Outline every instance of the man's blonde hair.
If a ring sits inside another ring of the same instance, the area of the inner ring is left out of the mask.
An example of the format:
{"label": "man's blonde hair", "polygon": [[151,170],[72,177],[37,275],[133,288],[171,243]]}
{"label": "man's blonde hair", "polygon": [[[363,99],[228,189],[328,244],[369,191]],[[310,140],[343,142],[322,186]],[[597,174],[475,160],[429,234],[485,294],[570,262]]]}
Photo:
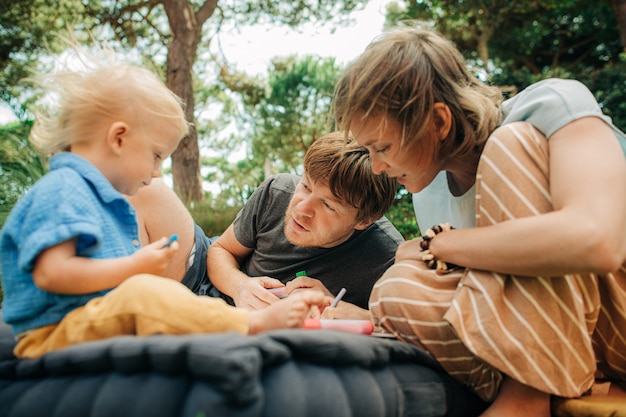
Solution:
{"label": "man's blonde hair", "polygon": [[[35,123],[31,131],[31,140],[42,153],[49,156],[62,151],[67,151],[71,145],[91,137],[95,126],[105,120],[118,119],[141,124],[146,116],[150,115],[165,119],[180,130],[180,138],[188,134],[189,126],[186,120],[181,99],[172,92],[156,74],[144,68],[120,61],[119,57],[109,48],[100,48],[98,55],[79,48],[76,44],[71,44],[72,58],[62,61],[60,70],[50,74],[37,74],[27,80],[43,87],[52,93],[52,104],[37,113]],[[80,65],[81,69],[75,69],[76,65]]]}

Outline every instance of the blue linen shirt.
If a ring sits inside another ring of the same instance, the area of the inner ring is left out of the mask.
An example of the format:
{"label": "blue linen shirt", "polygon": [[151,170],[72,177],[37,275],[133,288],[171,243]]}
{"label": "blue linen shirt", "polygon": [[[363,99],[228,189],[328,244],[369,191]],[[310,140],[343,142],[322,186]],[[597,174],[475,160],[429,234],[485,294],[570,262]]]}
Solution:
{"label": "blue linen shirt", "polygon": [[[134,209],[123,195],[117,191],[95,166],[85,159],[72,153],[61,153],[50,158],[50,171],[43,177],[20,199],[11,212],[0,234],[0,252],[2,271],[2,285],[4,293],[3,308],[3,319],[12,326],[14,334],[60,322],[68,312],[87,303],[91,299],[105,294],[108,290],[89,294],[69,295],[51,293],[38,288],[33,281],[32,272],[38,255],[46,249],[71,239],[76,239],[76,252],[78,256],[101,259],[129,256],[140,247],[136,214]],[[87,269],[82,279],[91,279]]]}

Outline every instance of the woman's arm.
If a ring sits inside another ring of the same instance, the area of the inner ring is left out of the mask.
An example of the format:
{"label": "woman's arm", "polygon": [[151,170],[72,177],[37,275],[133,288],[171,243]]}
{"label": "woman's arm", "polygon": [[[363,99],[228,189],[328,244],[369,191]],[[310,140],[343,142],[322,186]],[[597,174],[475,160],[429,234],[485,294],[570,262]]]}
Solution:
{"label": "woman's arm", "polygon": [[[437,235],[430,243],[430,251],[444,261],[473,268],[523,275],[537,275],[552,276],[566,273],[587,272],[605,273],[618,269],[626,257],[626,160],[619,144],[610,128],[600,118],[588,117],[571,122],[556,132],[549,140],[550,166],[550,189],[554,211],[545,214],[508,221],[486,227],[454,230]],[[403,246],[399,252],[399,257],[414,256],[416,242]]]}

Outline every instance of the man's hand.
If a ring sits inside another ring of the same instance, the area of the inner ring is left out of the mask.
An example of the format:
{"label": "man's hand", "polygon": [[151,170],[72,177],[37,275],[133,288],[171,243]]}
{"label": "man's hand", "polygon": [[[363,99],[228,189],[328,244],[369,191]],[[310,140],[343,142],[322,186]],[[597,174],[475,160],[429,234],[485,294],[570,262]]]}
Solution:
{"label": "man's hand", "polygon": [[320,280],[306,276],[300,276],[286,283],[286,288],[288,293],[291,294],[298,291],[305,289],[315,289],[323,292],[326,296],[335,297],[325,286]]}
{"label": "man's hand", "polygon": [[355,305],[344,301],[340,301],[336,307],[326,307],[322,313],[321,318],[326,319],[340,319],[363,320],[369,320],[371,319],[369,310],[364,309],[359,307]]}
{"label": "man's hand", "polygon": [[[370,315],[369,310],[363,309],[353,304],[342,301],[340,301],[338,305],[332,308],[328,307],[321,312],[321,318],[328,319],[357,319],[370,320]],[[324,285],[320,280],[306,276],[298,277],[286,284],[286,287],[289,294],[297,293],[304,290],[313,289],[321,291],[327,296],[334,298],[335,296]],[[318,311],[311,315],[310,318],[320,318],[320,312]]]}
{"label": "man's hand", "polygon": [[274,278],[265,276],[263,277],[252,277],[243,281],[236,296],[232,297],[236,306],[252,310],[257,310],[268,306],[278,301],[279,299],[276,295],[272,294],[268,289],[273,288],[279,288],[283,287],[283,283]]}

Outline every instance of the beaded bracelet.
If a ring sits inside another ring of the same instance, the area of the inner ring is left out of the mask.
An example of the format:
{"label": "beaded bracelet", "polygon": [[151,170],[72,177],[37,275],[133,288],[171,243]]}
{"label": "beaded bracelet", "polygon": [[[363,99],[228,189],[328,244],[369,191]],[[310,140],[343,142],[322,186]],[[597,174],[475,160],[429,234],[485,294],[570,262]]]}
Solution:
{"label": "beaded bracelet", "polygon": [[436,258],[435,255],[430,252],[429,248],[430,242],[437,234],[454,229],[449,223],[442,223],[441,224],[435,225],[425,231],[422,236],[422,240],[419,245],[422,249],[421,256],[422,261],[431,269],[434,269],[440,271],[447,271],[459,267],[456,265],[451,263],[447,263]]}

